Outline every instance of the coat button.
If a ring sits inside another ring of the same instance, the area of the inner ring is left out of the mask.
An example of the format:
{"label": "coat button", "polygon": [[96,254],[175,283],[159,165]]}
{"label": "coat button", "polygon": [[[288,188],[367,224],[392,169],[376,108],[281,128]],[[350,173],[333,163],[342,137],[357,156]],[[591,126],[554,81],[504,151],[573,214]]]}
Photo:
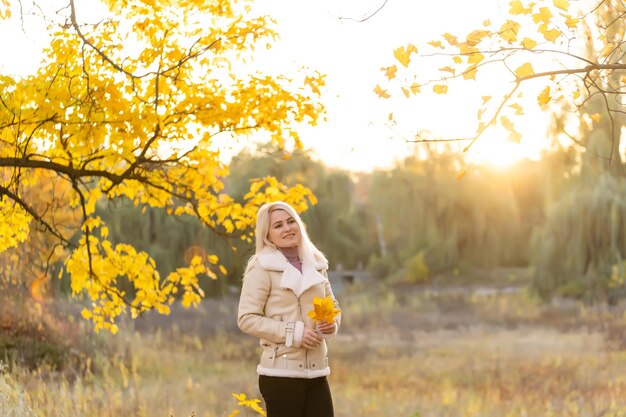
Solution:
{"label": "coat button", "polygon": [[315,364],[312,364],[313,369],[315,366]]}
{"label": "coat button", "polygon": [[298,366],[301,368],[304,366],[301,364]]}

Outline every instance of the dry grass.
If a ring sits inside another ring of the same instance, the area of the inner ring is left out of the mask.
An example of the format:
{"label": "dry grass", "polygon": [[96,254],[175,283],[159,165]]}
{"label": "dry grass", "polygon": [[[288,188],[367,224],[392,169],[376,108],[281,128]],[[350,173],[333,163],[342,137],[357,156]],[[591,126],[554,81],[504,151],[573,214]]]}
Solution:
{"label": "dry grass", "polygon": [[[626,414],[626,352],[622,350],[624,322],[622,310],[590,309],[579,305],[559,306],[541,306],[522,292],[504,293],[425,292],[412,287],[393,290],[385,287],[354,288],[341,297],[344,318],[341,333],[331,344],[331,383],[337,417],[368,416],[510,416],[622,416]],[[255,367],[257,352],[257,341],[238,333],[233,325],[236,300],[208,301],[197,311],[176,311],[167,319],[147,318],[126,325],[117,336],[97,335],[97,342],[81,344],[80,365],[71,362],[68,369],[54,370],[43,365],[34,370],[18,365],[0,372],[0,416],[86,417],[153,416],[228,416],[238,405],[230,394],[242,392],[252,398],[259,397]],[[250,409],[241,408],[241,415],[256,415]]]}

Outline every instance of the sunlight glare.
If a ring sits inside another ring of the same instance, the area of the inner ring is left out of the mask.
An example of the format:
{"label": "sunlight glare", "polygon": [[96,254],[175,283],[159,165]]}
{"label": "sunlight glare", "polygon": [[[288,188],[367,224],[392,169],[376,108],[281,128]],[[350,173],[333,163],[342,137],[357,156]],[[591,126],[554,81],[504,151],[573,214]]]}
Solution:
{"label": "sunlight glare", "polygon": [[476,142],[468,152],[465,159],[470,163],[489,166],[500,169],[506,169],[525,159],[539,159],[540,149],[531,142],[527,142],[515,143],[505,139],[497,138],[484,138]]}

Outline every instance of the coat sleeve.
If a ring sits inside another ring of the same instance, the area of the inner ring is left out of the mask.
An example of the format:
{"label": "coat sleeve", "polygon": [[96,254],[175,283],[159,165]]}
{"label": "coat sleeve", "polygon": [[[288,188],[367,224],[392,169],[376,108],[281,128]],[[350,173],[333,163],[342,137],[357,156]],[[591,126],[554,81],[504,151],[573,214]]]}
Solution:
{"label": "coat sleeve", "polygon": [[[339,304],[333,293],[328,277],[327,271],[324,271],[324,275],[327,279],[325,283],[325,295],[330,296],[334,304],[335,309],[340,309]],[[335,321],[336,325],[334,334],[330,335],[331,337],[337,334],[341,321],[342,316],[342,312],[341,312],[335,317]]]}
{"label": "coat sleeve", "polygon": [[243,281],[238,310],[238,318],[237,323],[239,328],[245,333],[254,336],[276,343],[284,343],[286,338],[287,323],[269,318],[265,316],[265,307],[271,288],[271,278],[269,272],[258,265],[253,265],[245,274]]}

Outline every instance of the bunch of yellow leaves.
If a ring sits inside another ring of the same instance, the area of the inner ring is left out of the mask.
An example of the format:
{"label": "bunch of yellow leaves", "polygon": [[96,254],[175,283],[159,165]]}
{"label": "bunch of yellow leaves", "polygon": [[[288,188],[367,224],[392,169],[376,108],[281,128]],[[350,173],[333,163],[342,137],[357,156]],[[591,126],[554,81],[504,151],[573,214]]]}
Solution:
{"label": "bunch of yellow leaves", "polygon": [[326,298],[315,297],[313,301],[313,305],[314,309],[308,313],[308,316],[315,320],[317,322],[322,322],[333,323],[335,318],[341,311],[340,309],[336,309],[333,301],[330,296],[324,297]]}

